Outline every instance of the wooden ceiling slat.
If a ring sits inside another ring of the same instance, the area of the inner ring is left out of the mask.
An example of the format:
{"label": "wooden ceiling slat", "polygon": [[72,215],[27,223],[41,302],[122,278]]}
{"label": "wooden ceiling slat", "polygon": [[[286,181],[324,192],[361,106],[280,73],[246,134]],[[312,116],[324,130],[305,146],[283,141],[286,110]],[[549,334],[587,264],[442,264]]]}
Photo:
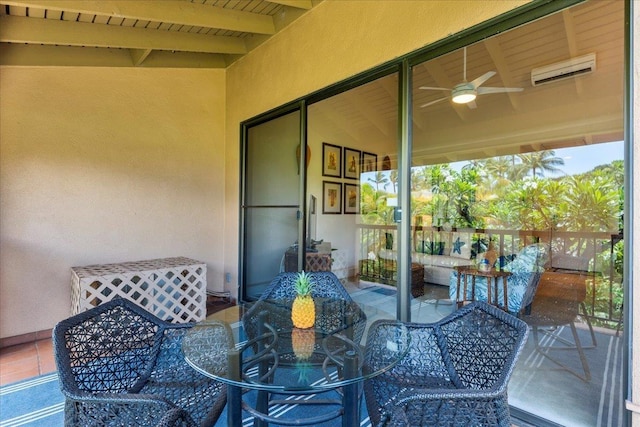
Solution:
{"label": "wooden ceiling slat", "polygon": [[9,10],[9,14],[13,16],[27,16],[27,7],[25,6],[14,6],[10,5]]}
{"label": "wooden ceiling slat", "polygon": [[136,22],[137,22],[137,19],[126,18],[122,21],[121,26],[126,27],[134,27]]}
{"label": "wooden ceiling slat", "polygon": [[32,18],[45,18],[45,11],[47,10],[40,8],[28,8],[27,12],[27,16],[31,17]]}
{"label": "wooden ceiling slat", "polygon": [[[139,20],[135,22],[134,27],[141,28],[145,28],[152,29],[155,27],[151,27],[150,24],[151,24],[150,21]],[[157,23],[154,24],[157,25]]]}
{"label": "wooden ceiling slat", "polygon": [[62,20],[66,21],[73,22],[77,21],[80,14],[76,12],[63,11],[62,16]]}
{"label": "wooden ceiling slat", "polygon": [[291,7],[309,10],[313,7],[311,0],[267,0],[265,1],[270,2]]}
{"label": "wooden ceiling slat", "polygon": [[[114,49],[96,48],[88,49],[80,47],[29,45],[23,45],[4,43],[0,43],[0,65],[60,66],[133,67],[132,58],[129,49]],[[227,65],[221,55],[193,53],[177,53],[152,51],[141,66],[153,68],[157,67],[188,68],[225,68]]]}
{"label": "wooden ceiling slat", "polygon": [[113,47],[126,48],[215,53],[245,53],[246,49],[242,41],[234,38],[226,38],[187,33],[175,33],[164,31],[154,31],[141,28],[108,25],[104,26],[84,23],[57,21],[45,19],[32,21],[28,27],[21,24],[26,18],[10,16],[2,16],[0,20],[0,26],[4,29],[0,35],[0,42],[11,42],[45,44],[55,44],[75,46]]}
{"label": "wooden ceiling slat", "polygon": [[104,25],[108,24],[109,20],[109,17],[104,15],[96,15],[94,18],[93,23],[96,24],[104,24]]}
{"label": "wooden ceiling slat", "polygon": [[83,2],[71,0],[1,0],[6,4],[24,7],[37,7],[62,10],[66,13],[85,13],[115,15],[127,18],[164,22],[186,25],[194,25],[264,34],[275,34],[275,28],[272,17],[265,15],[240,11],[213,6],[173,1],[156,1],[148,0],[126,1],[105,0],[98,2]]}
{"label": "wooden ceiling slat", "polygon": [[117,26],[121,26],[121,25],[124,20],[124,18],[113,16],[109,18],[108,25]]}
{"label": "wooden ceiling slat", "polygon": [[90,14],[80,14],[77,20],[78,22],[91,23],[94,21],[96,15]]}
{"label": "wooden ceiling slat", "polygon": [[51,10],[47,9],[46,12],[46,17],[47,19],[60,20],[62,17],[62,11]]}

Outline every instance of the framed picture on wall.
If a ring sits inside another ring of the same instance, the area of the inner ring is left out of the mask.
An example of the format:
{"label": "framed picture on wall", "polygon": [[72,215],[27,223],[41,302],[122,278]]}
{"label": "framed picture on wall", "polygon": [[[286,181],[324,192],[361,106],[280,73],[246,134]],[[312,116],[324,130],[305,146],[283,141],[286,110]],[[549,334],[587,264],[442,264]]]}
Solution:
{"label": "framed picture on wall", "polygon": [[339,182],[323,181],[323,214],[342,214],[342,184]]}
{"label": "framed picture on wall", "polygon": [[361,152],[357,150],[344,147],[344,178],[355,179],[360,179],[360,168],[361,162],[360,158]]}
{"label": "framed picture on wall", "polygon": [[323,143],[322,162],[323,162],[322,173],[323,176],[327,176],[340,178],[342,175],[342,169],[341,171],[342,163],[342,147],[327,143]]}
{"label": "framed picture on wall", "polygon": [[378,155],[362,151],[362,159],[361,172],[370,172],[377,171],[377,156]]}
{"label": "framed picture on wall", "polygon": [[356,214],[360,213],[360,188],[358,184],[352,184],[344,183],[344,214]]}

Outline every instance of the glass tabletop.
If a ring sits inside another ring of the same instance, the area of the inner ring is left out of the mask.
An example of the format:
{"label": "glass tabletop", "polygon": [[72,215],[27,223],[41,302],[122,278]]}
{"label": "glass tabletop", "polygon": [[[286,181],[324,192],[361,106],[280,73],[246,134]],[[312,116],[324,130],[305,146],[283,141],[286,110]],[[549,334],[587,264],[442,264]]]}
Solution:
{"label": "glass tabletop", "polygon": [[[200,323],[189,330],[183,340],[182,348],[187,362],[194,368],[205,375],[229,384],[249,389],[288,393],[307,393],[320,392],[356,383],[364,379],[374,377],[391,368],[405,355],[409,347],[409,338],[405,327],[398,322],[397,332],[388,343],[384,361],[376,371],[363,373],[362,366],[365,358],[363,345],[367,326],[366,308],[360,304],[342,299],[314,298],[315,322],[313,327],[302,329],[294,327],[291,318],[293,300],[264,300],[226,309],[231,313],[240,311],[242,327],[239,342],[235,342],[230,322],[212,319]],[[225,318],[225,313],[219,313],[217,318]]]}

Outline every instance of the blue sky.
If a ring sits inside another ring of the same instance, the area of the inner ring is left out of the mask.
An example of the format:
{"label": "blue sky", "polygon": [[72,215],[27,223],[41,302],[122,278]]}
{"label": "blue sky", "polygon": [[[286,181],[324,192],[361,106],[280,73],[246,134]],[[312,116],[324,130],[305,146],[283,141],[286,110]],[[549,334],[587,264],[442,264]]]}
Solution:
{"label": "blue sky", "polygon": [[[566,164],[559,166],[563,173],[555,174],[545,173],[545,177],[552,177],[577,174],[587,172],[600,165],[610,164],[614,160],[624,160],[624,145],[622,140],[616,142],[588,145],[554,150],[556,156],[562,158]],[[375,186],[369,179],[373,179],[375,172],[362,173],[361,179],[363,184],[366,183]],[[461,168],[469,162],[466,161],[457,162],[451,163],[451,167],[459,172]],[[391,191],[391,186],[387,186],[386,191]]]}
{"label": "blue sky", "polygon": [[[555,149],[555,156],[563,159],[565,163],[563,166],[559,166],[563,173],[554,174],[546,172],[544,177],[549,177],[578,174],[590,171],[596,166],[608,164],[615,160],[624,160],[624,150],[622,141],[608,143],[588,145],[568,148]],[[451,164],[452,168],[458,171],[469,162],[464,161],[462,162],[456,162]]]}
{"label": "blue sky", "polygon": [[567,148],[554,150],[556,156],[564,159],[566,165],[559,167],[568,175],[586,172],[591,170],[596,166],[608,164],[615,160],[624,160],[624,150],[622,141],[609,143]]}

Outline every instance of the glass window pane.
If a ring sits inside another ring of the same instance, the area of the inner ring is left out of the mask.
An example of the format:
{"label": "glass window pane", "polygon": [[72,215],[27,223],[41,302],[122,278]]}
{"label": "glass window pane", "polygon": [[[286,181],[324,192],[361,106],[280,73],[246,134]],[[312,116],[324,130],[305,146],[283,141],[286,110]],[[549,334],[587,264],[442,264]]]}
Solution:
{"label": "glass window pane", "polygon": [[[618,426],[622,421],[622,345],[619,333],[623,305],[622,294],[623,128],[623,2],[588,2],[413,67],[412,228],[412,262],[424,266],[425,292],[412,303],[412,320],[429,321],[456,309],[457,305],[473,299],[489,300],[529,323],[531,334],[509,385],[510,403],[517,408],[562,425],[599,425],[605,418]],[[541,83],[539,75],[550,67],[571,75]],[[476,95],[473,101],[458,104],[454,98],[458,94]],[[580,68],[579,61],[596,61],[591,69]],[[575,58],[573,70],[560,69]]]}
{"label": "glass window pane", "polygon": [[[343,282],[356,301],[361,301],[384,317],[396,317],[396,262],[383,258],[386,245],[392,245],[385,240],[386,236],[395,233],[396,225],[386,199],[387,192],[394,191],[397,185],[388,164],[391,157],[396,158],[397,140],[398,76],[394,74],[376,80],[310,105],[308,109],[308,142],[311,154],[308,172],[307,193],[317,198],[317,216],[313,219],[312,238],[330,244],[332,251],[332,270]],[[367,313],[369,320],[374,320],[378,313]]]}

